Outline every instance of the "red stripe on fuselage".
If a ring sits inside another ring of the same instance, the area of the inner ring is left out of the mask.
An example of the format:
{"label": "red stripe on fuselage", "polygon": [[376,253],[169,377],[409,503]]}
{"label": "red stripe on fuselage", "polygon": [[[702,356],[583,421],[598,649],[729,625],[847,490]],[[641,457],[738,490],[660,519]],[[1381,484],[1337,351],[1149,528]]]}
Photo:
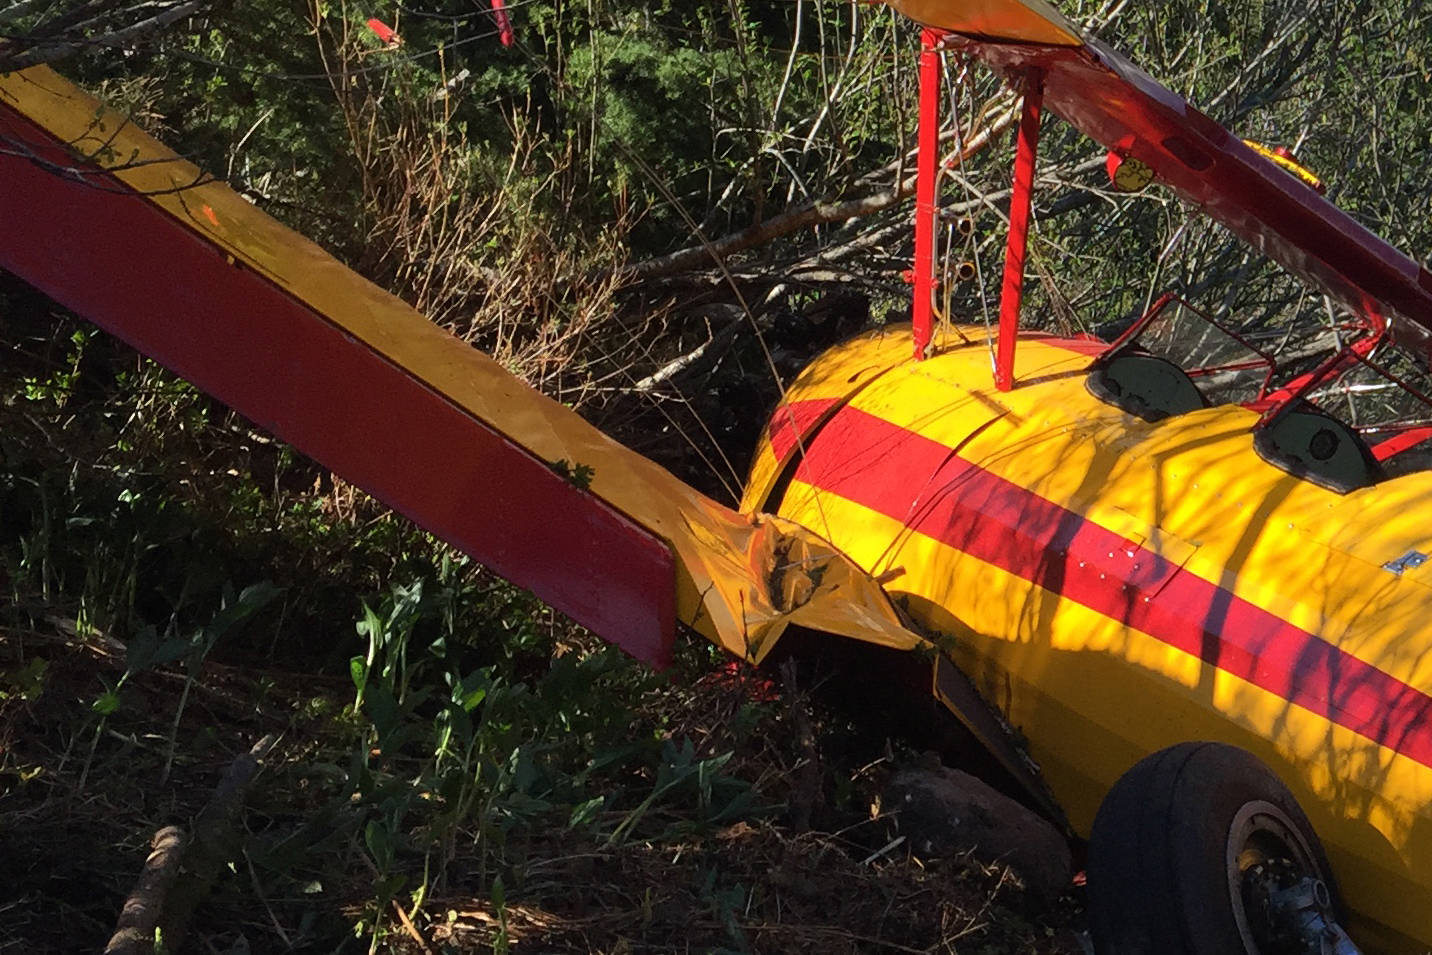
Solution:
{"label": "red stripe on fuselage", "polygon": [[1432,697],[1323,640],[1068,509],[960,458],[955,450],[862,411],[846,407],[824,426],[797,472],[797,479],[883,514],[920,533],[1121,622],[1429,767],[1432,762]]}
{"label": "red stripe on fuselage", "polygon": [[[773,454],[778,461],[785,461],[815,425],[819,424],[834,407],[849,399],[823,398],[780,404],[773,413],[768,428],[768,440]],[[1092,357],[1099,355],[1108,348],[1108,344],[1091,336],[1058,337],[1036,332],[1027,332],[1021,334],[1021,341],[1037,342],[1042,345]]]}
{"label": "red stripe on fuselage", "polygon": [[784,462],[794,447],[798,446],[811,427],[824,417],[827,412],[840,402],[836,399],[815,399],[792,404],[784,403],[778,406],[769,425],[769,443],[776,460]]}

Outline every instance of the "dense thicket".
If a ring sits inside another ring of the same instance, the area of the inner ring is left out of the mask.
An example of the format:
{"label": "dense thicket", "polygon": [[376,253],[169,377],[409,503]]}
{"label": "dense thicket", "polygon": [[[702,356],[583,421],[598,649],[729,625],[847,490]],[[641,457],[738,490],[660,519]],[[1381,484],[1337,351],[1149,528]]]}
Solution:
{"label": "dense thicket", "polygon": [[[904,896],[909,870],[866,887],[890,904],[831,934],[790,934],[762,885],[772,866],[814,871],[880,846],[798,842],[740,852],[706,837],[719,826],[778,818],[805,761],[802,705],[754,701],[720,682],[690,694],[639,672],[297,454],[12,278],[0,277],[0,829],[9,832],[0,898],[28,900],[13,932],[28,948],[96,946],[155,825],[191,813],[230,756],[267,731],[287,734],[209,944],[327,950],[356,928],[367,946],[415,945],[413,933],[506,950],[515,931],[618,951],[625,933],[763,950],[860,948],[896,914],[911,947],[945,944],[991,919]],[[165,31],[122,32],[172,5],[24,3],[0,4],[0,60],[38,50],[197,163],[526,378],[716,495],[730,494],[778,387],[814,350],[866,325],[907,316],[916,31],[881,6],[809,0],[511,0],[511,47],[484,0],[356,5],[285,0],[192,4]],[[1415,255],[1430,241],[1432,16],[1418,0],[1066,4],[1065,11],[1239,134],[1292,147],[1354,215]],[[1048,326],[1104,331],[1138,313],[1158,290],[1179,287],[1210,311],[1284,347],[1321,332],[1332,309],[1157,188],[1131,198],[1106,189],[1101,149],[1046,121],[1027,314]],[[948,148],[963,151],[943,198],[975,221],[972,236],[947,238],[946,258],[981,265],[975,281],[949,284],[952,315],[980,323],[996,298],[1014,99],[986,74],[953,59]],[[701,910],[695,923],[626,883],[580,900],[629,919],[597,923],[560,907],[563,887],[602,867],[634,878],[683,880],[670,896]],[[869,814],[865,742],[825,765],[831,829]],[[1027,952],[1045,928],[1004,912],[990,944]],[[878,877],[870,866],[840,865],[841,880]],[[580,844],[576,857],[556,852],[554,831]],[[386,43],[366,24],[372,16],[402,39]],[[658,871],[646,850],[686,861]],[[70,862],[57,867],[50,850],[69,839]],[[689,649],[687,678],[709,664]]]}
{"label": "dense thicket", "polygon": [[[117,53],[100,44],[70,67],[211,171],[550,392],[578,406],[617,406],[618,421],[639,412],[618,394],[704,342],[725,331],[686,375],[658,376],[667,402],[700,399],[714,362],[727,358],[719,384],[769,400],[773,368],[743,344],[756,332],[810,332],[788,319],[837,286],[872,302],[874,320],[905,313],[909,186],[915,30],[886,9],[857,3],[771,0],[652,4],[526,0],[507,7],[515,42],[506,47],[487,3],[450,0],[417,7],[275,2],[209,6],[176,29]],[[1401,246],[1417,253],[1428,242],[1424,109],[1429,83],[1427,12],[1417,0],[1128,4],[1078,3],[1065,11],[1242,136],[1291,147],[1330,183],[1330,196]],[[1034,259],[1034,320],[1099,328],[1142,308],[1156,289],[1193,289],[1211,309],[1257,325],[1286,324],[1300,293],[1158,189],[1131,199],[1106,190],[1098,148],[1051,119],[1046,132]],[[978,260],[981,279],[955,290],[955,314],[979,319],[995,291],[1012,101],[981,71],[952,62],[951,131],[972,147],[945,195],[977,220],[972,242],[956,242],[950,256]],[[46,16],[25,2],[11,26],[43,33]],[[375,16],[396,30],[401,44],[387,44],[363,22]],[[723,409],[704,401],[698,412],[719,419]]]}

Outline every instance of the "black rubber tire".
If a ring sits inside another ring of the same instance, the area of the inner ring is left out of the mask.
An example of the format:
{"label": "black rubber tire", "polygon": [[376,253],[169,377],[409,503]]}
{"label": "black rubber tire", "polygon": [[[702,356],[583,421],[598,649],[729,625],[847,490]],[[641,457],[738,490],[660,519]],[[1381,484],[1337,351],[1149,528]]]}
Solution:
{"label": "black rubber tire", "polygon": [[1229,875],[1229,844],[1232,827],[1246,808],[1270,803],[1302,838],[1308,866],[1332,888],[1329,866],[1313,828],[1287,788],[1260,760],[1235,746],[1192,741],[1152,754],[1131,768],[1111,790],[1098,811],[1090,839],[1087,872],[1088,913],[1095,950],[1101,955],[1243,955],[1251,949],[1239,927]]}

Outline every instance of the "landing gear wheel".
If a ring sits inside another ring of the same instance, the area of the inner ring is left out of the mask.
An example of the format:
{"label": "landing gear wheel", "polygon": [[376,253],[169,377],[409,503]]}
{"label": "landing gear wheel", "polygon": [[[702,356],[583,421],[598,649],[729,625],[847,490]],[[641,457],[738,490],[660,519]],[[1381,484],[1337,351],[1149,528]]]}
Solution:
{"label": "landing gear wheel", "polygon": [[1098,955],[1318,955],[1324,951],[1353,955],[1357,951],[1338,924],[1329,867],[1315,832],[1292,795],[1266,766],[1242,749],[1218,743],[1186,743],[1152,754],[1129,770],[1112,789],[1098,811],[1090,841],[1087,877],[1090,929]]}

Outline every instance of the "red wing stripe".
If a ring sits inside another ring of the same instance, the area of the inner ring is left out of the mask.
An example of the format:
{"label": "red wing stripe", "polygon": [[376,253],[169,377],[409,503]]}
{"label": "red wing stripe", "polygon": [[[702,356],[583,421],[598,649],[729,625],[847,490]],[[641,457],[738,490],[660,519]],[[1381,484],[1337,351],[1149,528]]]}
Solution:
{"label": "red wing stripe", "polygon": [[974,465],[946,446],[857,409],[844,408],[827,424],[797,472],[797,479],[888,516],[912,529],[1121,622],[1427,766],[1432,766],[1432,697],[1302,629],[1064,507]]}
{"label": "red wing stripe", "polygon": [[[23,278],[77,313],[88,317],[424,527],[643,660],[663,666],[670,662],[675,629],[674,556],[664,541],[570,481],[447,397],[255,271],[236,263],[190,228],[109,176],[72,177],[48,172],[74,164],[69,147],[5,107],[0,98],[0,138],[32,148],[45,165],[0,150],[0,208],[16,227],[0,226],[0,267]],[[449,361],[458,361],[469,349],[451,338]]]}

